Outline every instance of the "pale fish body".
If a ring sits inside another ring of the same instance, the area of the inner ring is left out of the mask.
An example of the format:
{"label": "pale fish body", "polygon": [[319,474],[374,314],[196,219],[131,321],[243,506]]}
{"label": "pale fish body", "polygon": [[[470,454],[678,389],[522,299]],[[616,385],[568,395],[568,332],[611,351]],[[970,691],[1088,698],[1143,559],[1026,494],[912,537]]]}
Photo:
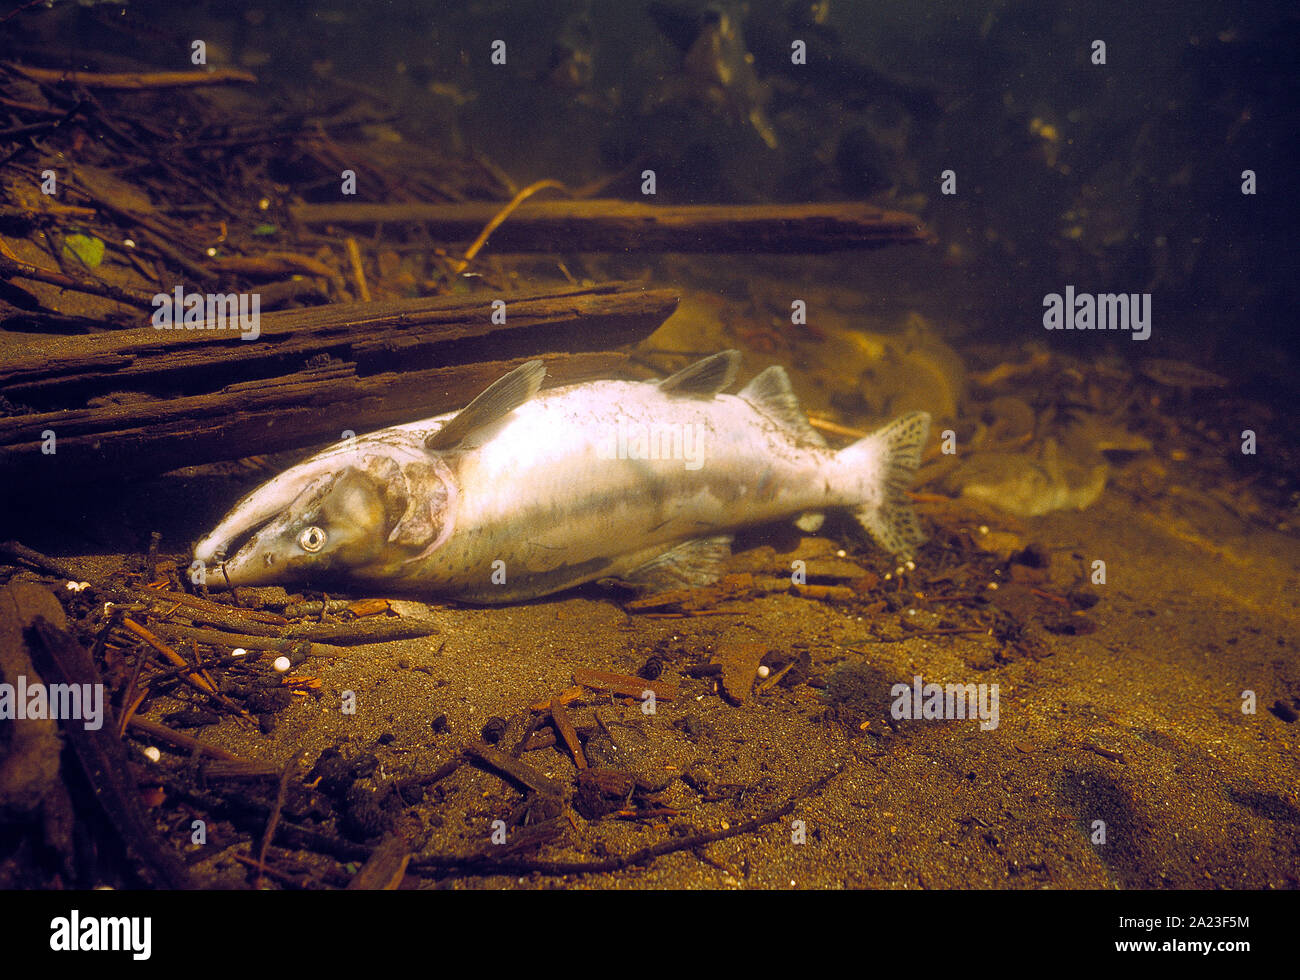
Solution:
{"label": "pale fish body", "polygon": [[922,539],[904,495],[928,432],[929,416],[917,412],[838,452],[829,449],[801,413],[782,368],[768,368],[736,396],[720,393],[734,377],[740,355],[729,350],[693,365],[663,382],[596,381],[537,392],[545,369],[533,361],[501,379],[463,411],[386,429],[329,449],[292,468],[246,497],[194,551],[199,561],[219,561],[232,540],[253,533],[214,579],[236,585],[333,578],[486,604],[531,599],[594,580],[617,579],[653,589],[706,583],[718,577],[736,529],[791,517],[810,528],[828,508],[848,508],[888,551],[905,555]]}

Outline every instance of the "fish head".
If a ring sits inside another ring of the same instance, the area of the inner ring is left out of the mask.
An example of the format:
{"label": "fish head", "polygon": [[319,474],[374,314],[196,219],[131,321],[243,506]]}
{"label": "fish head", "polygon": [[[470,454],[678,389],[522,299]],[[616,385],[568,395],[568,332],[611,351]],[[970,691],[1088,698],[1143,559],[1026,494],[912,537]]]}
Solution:
{"label": "fish head", "polygon": [[223,562],[216,583],[234,586],[276,584],[314,580],[381,580],[395,578],[405,564],[436,549],[450,535],[456,494],[451,474],[440,460],[405,461],[386,455],[367,455],[312,478],[279,513],[256,529],[233,556]]}

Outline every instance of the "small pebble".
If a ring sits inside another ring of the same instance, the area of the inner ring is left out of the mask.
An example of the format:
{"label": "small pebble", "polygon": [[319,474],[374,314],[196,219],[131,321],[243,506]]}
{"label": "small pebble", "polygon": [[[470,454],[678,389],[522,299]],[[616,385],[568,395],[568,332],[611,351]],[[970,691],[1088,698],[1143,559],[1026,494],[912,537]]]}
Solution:
{"label": "small pebble", "polygon": [[760,665],[757,669],[757,674],[759,678],[764,679],[770,675],[770,668],[765,665]]}
{"label": "small pebble", "polygon": [[291,665],[290,659],[286,656],[280,656],[274,661],[273,666],[274,670],[280,673],[286,672],[290,669]]}
{"label": "small pebble", "polygon": [[248,651],[244,648],[234,648],[231,653],[231,657],[243,657],[247,655]]}
{"label": "small pebble", "polygon": [[160,761],[161,755],[160,751],[157,747],[149,746],[144,749],[143,753],[147,759],[156,763]]}
{"label": "small pebble", "polygon": [[998,582],[990,582],[988,585],[988,589],[993,590],[998,590]]}
{"label": "small pebble", "polygon": [[839,549],[836,553],[837,557],[842,558],[847,557],[847,552],[843,549]]}
{"label": "small pebble", "polygon": [[978,530],[981,535],[987,535],[989,532],[989,527],[986,525],[981,525]]}

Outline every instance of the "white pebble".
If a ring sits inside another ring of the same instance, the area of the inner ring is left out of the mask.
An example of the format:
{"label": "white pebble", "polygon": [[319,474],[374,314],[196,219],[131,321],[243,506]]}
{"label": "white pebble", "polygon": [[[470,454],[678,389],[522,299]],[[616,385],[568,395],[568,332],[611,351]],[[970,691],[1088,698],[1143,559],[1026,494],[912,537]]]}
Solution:
{"label": "white pebble", "polygon": [[999,586],[997,582],[990,582],[988,585],[988,589],[993,590],[997,590]]}
{"label": "white pebble", "polygon": [[280,656],[274,661],[273,666],[274,670],[281,673],[287,672],[291,666],[291,662],[287,656]]}
{"label": "white pebble", "polygon": [[981,535],[987,535],[989,532],[989,527],[986,525],[981,525],[978,530]]}
{"label": "white pebble", "polygon": [[758,678],[766,679],[770,674],[770,668],[765,665],[760,665],[757,669]]}
{"label": "white pebble", "polygon": [[916,566],[914,561],[910,560],[906,562],[906,568],[910,571],[915,570]]}
{"label": "white pebble", "polygon": [[838,558],[843,558],[847,557],[847,552],[843,549],[839,549],[836,553]]}
{"label": "white pebble", "polygon": [[230,654],[234,657],[241,657],[246,656],[248,651],[243,648],[234,648]]}
{"label": "white pebble", "polygon": [[149,746],[142,751],[146,758],[155,763],[159,762],[161,757],[160,751],[157,747]]}

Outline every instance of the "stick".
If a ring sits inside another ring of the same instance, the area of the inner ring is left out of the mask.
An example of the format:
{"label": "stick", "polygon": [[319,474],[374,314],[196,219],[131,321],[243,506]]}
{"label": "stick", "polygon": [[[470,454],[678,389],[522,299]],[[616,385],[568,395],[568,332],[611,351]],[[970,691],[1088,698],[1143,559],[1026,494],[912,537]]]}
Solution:
{"label": "stick", "polygon": [[[259,865],[264,866],[267,849],[274,834],[284,803],[287,791],[287,786],[290,776],[297,771],[300,759],[306,751],[306,747],[300,747],[293,755],[286,765],[280,780],[276,799],[272,809],[261,841],[257,860]],[[255,889],[260,890],[262,883],[262,873],[260,869],[254,884]]]}
{"label": "stick", "polygon": [[505,207],[490,220],[467,250],[463,258],[452,269],[453,277],[461,274],[479,252],[490,236],[528,197],[543,189],[557,189],[568,193],[568,189],[562,183],[552,180],[540,180],[519,191]]}
{"label": "stick", "polygon": [[153,310],[152,297],[143,293],[118,287],[91,277],[76,276],[53,270],[49,270],[0,254],[0,272],[7,278],[23,278],[42,282],[78,292],[101,296],[143,310]]}
{"label": "stick", "polygon": [[229,761],[244,762],[240,757],[220,747],[185,734],[177,732],[158,723],[139,717],[132,717],[129,721],[128,728],[180,748],[216,759]]}
{"label": "stick", "polygon": [[698,848],[707,844],[752,832],[789,814],[799,802],[820,792],[841,770],[836,767],[814,782],[804,791],[793,796],[783,804],[726,830],[702,833],[674,840],[666,840],[624,856],[594,861],[547,861],[522,858],[494,858],[484,855],[427,855],[413,859],[410,866],[419,871],[442,872],[451,870],[482,875],[535,872],[550,875],[609,873],[651,861],[671,853]]}
{"label": "stick", "polygon": [[29,67],[12,62],[3,62],[4,67],[32,81],[53,84],[67,82],[90,88],[125,90],[136,90],[219,85],[233,83],[257,83],[256,76],[245,70],[233,68],[213,68],[198,72],[106,73],[99,73]]}
{"label": "stick", "polygon": [[[519,206],[506,225],[493,229],[495,252],[574,251],[815,253],[931,241],[932,236],[916,215],[887,211],[859,202],[763,205],[655,205],[611,199],[532,201]],[[492,202],[465,202],[449,204],[416,204],[328,203],[291,205],[292,218],[306,225],[421,224],[434,236],[452,240],[470,240],[497,217],[500,205]]]}

